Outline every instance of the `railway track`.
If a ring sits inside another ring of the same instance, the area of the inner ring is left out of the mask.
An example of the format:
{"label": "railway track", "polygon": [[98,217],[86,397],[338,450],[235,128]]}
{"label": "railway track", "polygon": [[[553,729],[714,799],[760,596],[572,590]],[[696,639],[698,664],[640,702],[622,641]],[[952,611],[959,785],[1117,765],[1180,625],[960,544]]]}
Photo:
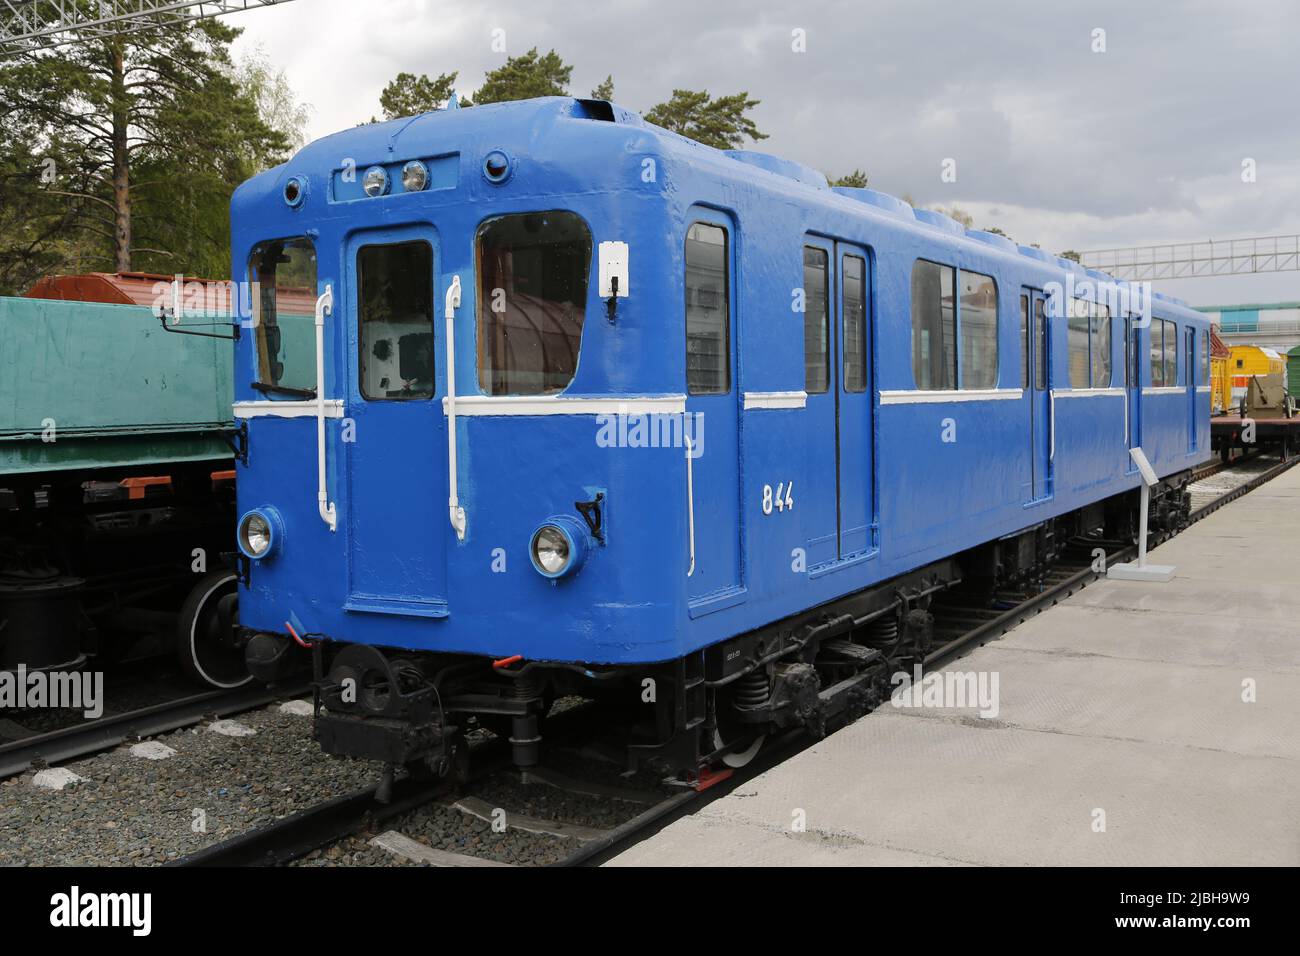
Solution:
{"label": "railway track", "polygon": [[[435,866],[488,866],[501,864],[473,855],[439,849],[409,838],[400,829],[403,816],[435,802],[483,820],[498,812],[508,826],[569,840],[573,848],[551,864],[562,866],[595,866],[685,815],[816,743],[808,734],[795,729],[769,741],[755,759],[742,769],[722,771],[703,785],[664,794],[651,802],[641,793],[627,796],[549,774],[548,786],[615,799],[641,799],[646,805],[616,826],[600,829],[553,819],[537,819],[462,793],[452,783],[398,780],[389,803],[377,802],[375,787],[354,792],[184,857],[171,865],[190,866],[285,865],[364,831],[370,844],[382,847],[397,860]],[[1034,593],[1005,594],[1005,608],[972,607],[955,602],[934,605],[936,644],[923,660],[925,669],[935,668],[996,638],[1061,601],[1101,576],[1090,548],[1067,552]],[[1294,466],[1300,459],[1279,462],[1252,456],[1229,463],[1215,463],[1193,473],[1193,482],[1205,481],[1225,471],[1236,471],[1241,478],[1192,510],[1189,523],[1194,523]],[[475,770],[464,786],[470,791],[494,774],[509,773],[507,749],[499,738],[471,751]],[[1119,545],[1107,550],[1105,566],[1134,558],[1137,546]],[[585,708],[573,711],[561,739],[576,733]],[[1162,532],[1151,539],[1151,548],[1173,536]],[[529,776],[542,781],[545,770]]]}
{"label": "railway track", "polygon": [[310,687],[305,682],[269,688],[253,684],[228,691],[213,690],[185,696],[135,710],[105,716],[0,744],[0,780],[42,765],[52,765],[110,749],[130,740],[154,736],[196,724],[209,717],[226,717],[305,693]]}

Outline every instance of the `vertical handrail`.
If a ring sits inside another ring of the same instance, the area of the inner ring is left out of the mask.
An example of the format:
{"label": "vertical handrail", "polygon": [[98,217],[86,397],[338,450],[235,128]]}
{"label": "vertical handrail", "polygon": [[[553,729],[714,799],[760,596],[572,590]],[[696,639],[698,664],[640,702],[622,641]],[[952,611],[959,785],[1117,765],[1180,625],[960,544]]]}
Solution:
{"label": "vertical handrail", "polygon": [[325,407],[324,316],[332,312],[333,295],[331,285],[326,283],[325,290],[317,299],[315,310],[316,360],[316,401],[318,480],[318,511],[332,533],[337,530],[337,519],[335,505],[328,500],[326,462]]}
{"label": "vertical handrail", "polygon": [[687,574],[688,578],[693,576],[696,562],[695,553],[695,533],[693,487],[693,443],[690,437],[683,435],[686,454],[688,492],[688,523],[690,563]]}
{"label": "vertical handrail", "polygon": [[454,323],[455,311],[461,304],[461,287],[459,275],[453,275],[445,297],[446,359],[447,370],[446,409],[448,435],[449,511],[450,522],[459,540],[464,540],[467,526],[467,516],[458,499],[455,367]]}

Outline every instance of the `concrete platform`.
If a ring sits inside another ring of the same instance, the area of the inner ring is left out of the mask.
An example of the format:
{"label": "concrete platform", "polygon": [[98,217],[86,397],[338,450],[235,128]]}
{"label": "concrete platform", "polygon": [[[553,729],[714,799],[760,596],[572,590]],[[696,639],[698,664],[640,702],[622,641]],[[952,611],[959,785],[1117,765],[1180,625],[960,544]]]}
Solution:
{"label": "concrete platform", "polygon": [[[608,865],[1300,865],[1300,471],[1299,467],[1219,511],[1152,553],[1153,562],[1177,565],[1177,577],[1166,585],[1099,580],[1058,606],[950,665],[949,670],[998,674],[999,706],[996,718],[980,718],[974,709],[896,708],[890,704],[617,857]],[[1242,700],[1246,681],[1254,687],[1254,703]],[[1105,830],[1096,830],[1097,811],[1104,811]]]}

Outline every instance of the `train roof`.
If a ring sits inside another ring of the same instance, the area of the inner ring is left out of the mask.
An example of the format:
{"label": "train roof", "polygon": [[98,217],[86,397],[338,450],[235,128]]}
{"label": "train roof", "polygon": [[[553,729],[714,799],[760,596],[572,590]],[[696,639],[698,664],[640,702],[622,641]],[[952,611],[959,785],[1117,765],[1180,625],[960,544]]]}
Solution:
{"label": "train roof", "polygon": [[[722,176],[805,202],[838,206],[852,202],[855,210],[909,231],[919,231],[956,247],[992,252],[1032,262],[1063,284],[1072,274],[1074,283],[1121,283],[1114,277],[1032,246],[1020,245],[1002,234],[967,228],[940,212],[913,208],[907,201],[875,189],[830,186],[822,173],[802,163],[756,150],[717,150],[645,121],[639,114],[606,101],[565,97],[546,97],[461,108],[450,108],[389,121],[367,124],[332,134],[308,144],[287,163],[259,175],[241,186],[231,204],[277,192],[290,175],[327,175],[347,158],[360,169],[370,165],[478,148],[485,152],[494,148],[545,151],[548,132],[567,122],[589,122],[602,128],[574,132],[564,140],[565,147],[580,147],[564,155],[583,157],[583,162],[594,163],[614,147],[623,152],[637,148],[681,157]],[[1165,313],[1180,313],[1187,319],[1207,321],[1180,299],[1154,291],[1152,297]],[[604,175],[615,175],[594,165],[574,178],[590,188]],[[626,131],[622,138],[609,138],[610,125]]]}

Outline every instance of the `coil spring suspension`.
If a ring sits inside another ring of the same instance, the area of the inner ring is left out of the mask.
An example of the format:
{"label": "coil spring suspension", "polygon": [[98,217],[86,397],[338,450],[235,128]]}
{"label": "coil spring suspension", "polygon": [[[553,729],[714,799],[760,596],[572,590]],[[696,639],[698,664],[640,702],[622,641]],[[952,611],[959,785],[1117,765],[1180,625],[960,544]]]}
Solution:
{"label": "coil spring suspension", "polygon": [[897,643],[900,635],[900,628],[898,619],[895,614],[888,614],[866,624],[864,640],[867,645],[878,649],[888,647]]}
{"label": "coil spring suspension", "polygon": [[737,681],[732,704],[739,709],[752,710],[761,708],[768,703],[770,693],[768,679],[764,669],[758,667]]}

